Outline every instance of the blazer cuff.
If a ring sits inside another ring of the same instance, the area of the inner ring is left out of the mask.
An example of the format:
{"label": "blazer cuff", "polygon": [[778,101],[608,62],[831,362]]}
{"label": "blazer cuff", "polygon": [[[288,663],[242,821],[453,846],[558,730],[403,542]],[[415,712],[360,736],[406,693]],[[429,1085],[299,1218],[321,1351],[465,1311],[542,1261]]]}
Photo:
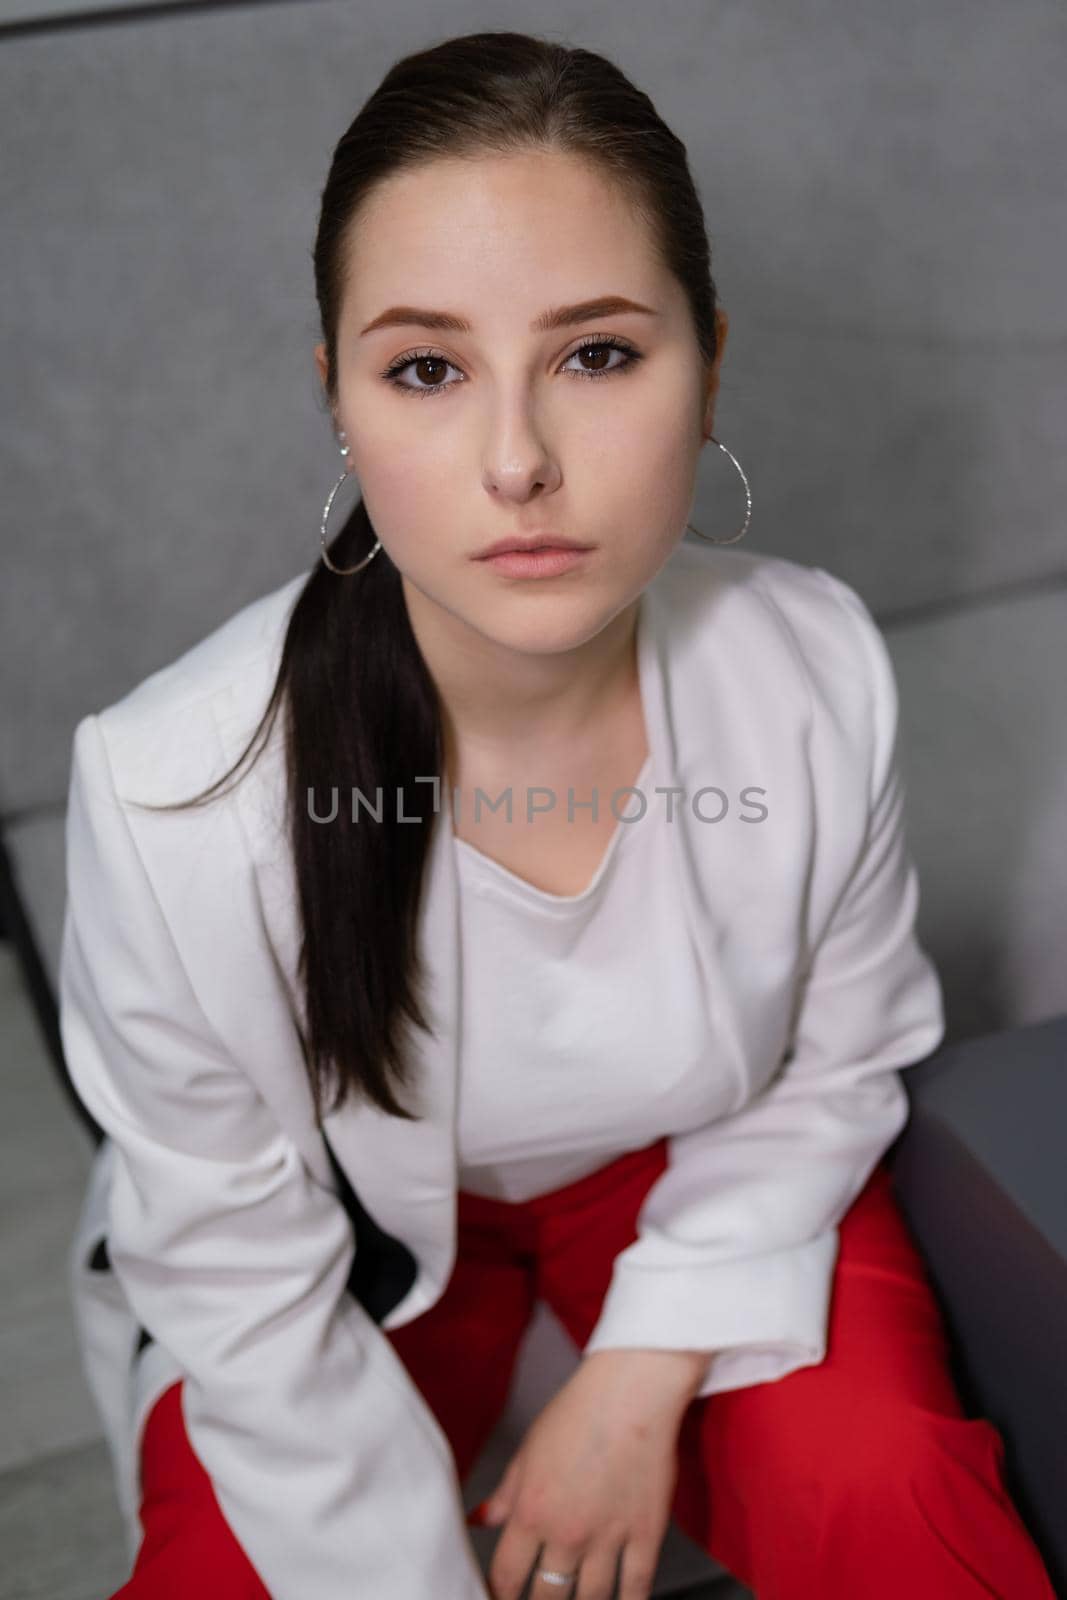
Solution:
{"label": "blazer cuff", "polygon": [[825,1357],[831,1291],[838,1250],[838,1230],[834,1227],[797,1246],[740,1260],[684,1267],[649,1267],[618,1261],[598,1319],[582,1353],[611,1348],[708,1349],[708,1372],[694,1398],[779,1378],[799,1368],[819,1364]]}

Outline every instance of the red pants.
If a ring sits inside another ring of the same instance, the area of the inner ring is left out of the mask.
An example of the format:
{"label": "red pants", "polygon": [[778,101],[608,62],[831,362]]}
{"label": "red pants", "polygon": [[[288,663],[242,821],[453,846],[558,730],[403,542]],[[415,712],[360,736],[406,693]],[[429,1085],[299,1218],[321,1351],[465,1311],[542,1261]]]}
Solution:
{"label": "red pants", "polygon": [[[764,1600],[900,1600],[1055,1600],[1051,1579],[1004,1486],[1004,1441],[992,1422],[966,1418],[949,1372],[946,1333],[926,1270],[892,1194],[890,1172],[882,1161],[841,1223],[826,1359],[778,1380],[693,1400],[681,1424],[674,1517],[679,1527]],[[617,1252],[634,1239],[641,1200],[667,1162],[666,1141],[659,1140],[573,1183],[523,1203],[507,1203],[460,1192],[458,1258],[443,1297],[421,1317],[386,1333],[451,1441],[461,1482],[468,1477],[506,1401],[517,1354],[537,1298],[546,1301],[580,1349],[596,1321]],[[271,1600],[219,1511],[210,1480],[189,1446],[176,1383],[156,1402],[143,1430],[141,1519],[146,1533],[131,1578],[112,1600],[164,1600],[193,1591],[230,1600]]]}

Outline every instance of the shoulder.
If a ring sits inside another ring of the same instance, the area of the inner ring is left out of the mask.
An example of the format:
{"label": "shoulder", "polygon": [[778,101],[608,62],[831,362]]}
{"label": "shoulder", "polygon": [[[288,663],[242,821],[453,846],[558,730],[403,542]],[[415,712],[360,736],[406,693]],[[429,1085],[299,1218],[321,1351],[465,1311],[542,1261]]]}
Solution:
{"label": "shoulder", "polygon": [[854,588],[825,569],[769,553],[682,543],[654,581],[678,623],[690,622],[698,633],[721,615],[726,629],[737,623],[778,633],[814,667],[821,655],[867,653],[879,632],[869,608]]}
{"label": "shoulder", "polygon": [[[294,607],[310,576],[304,571],[276,589],[247,604],[178,656],[139,682],[119,700],[90,715],[107,751],[111,770],[120,795],[129,784],[138,798],[153,803],[181,798],[214,781],[230,765],[219,739],[222,723],[250,737],[269,700],[280,663],[286,630]],[[81,725],[74,735],[77,748]]]}
{"label": "shoulder", "polygon": [[823,568],[763,552],[682,543],[655,581],[673,651],[693,659],[681,662],[683,670],[713,670],[725,651],[747,665],[746,682],[784,699],[794,698],[812,725],[841,734],[852,750],[861,745],[870,756],[871,737],[890,738],[896,715],[896,688],[886,642],[867,604],[850,584]]}

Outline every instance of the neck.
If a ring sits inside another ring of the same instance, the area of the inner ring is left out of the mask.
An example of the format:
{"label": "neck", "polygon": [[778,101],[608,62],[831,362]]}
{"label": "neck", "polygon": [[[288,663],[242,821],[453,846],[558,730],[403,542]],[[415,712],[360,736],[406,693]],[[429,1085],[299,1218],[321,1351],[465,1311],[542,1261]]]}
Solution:
{"label": "neck", "polygon": [[628,604],[592,638],[570,649],[540,653],[517,650],[486,637],[430,601],[403,578],[405,598],[413,633],[441,698],[446,754],[450,770],[455,770],[458,748],[480,752],[488,761],[516,750],[564,753],[589,735],[590,728],[632,692],[637,682],[636,628],[641,596]]}

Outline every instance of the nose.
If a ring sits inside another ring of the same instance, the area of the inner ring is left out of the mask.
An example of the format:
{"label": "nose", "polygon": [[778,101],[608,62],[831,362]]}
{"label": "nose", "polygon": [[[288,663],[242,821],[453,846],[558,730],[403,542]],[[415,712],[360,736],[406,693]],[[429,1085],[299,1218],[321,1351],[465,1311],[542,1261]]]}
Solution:
{"label": "nose", "polygon": [[551,493],[562,479],[558,459],[527,413],[520,413],[517,408],[505,417],[500,417],[486,446],[484,459],[483,480],[487,489],[496,497],[522,502],[537,492]]}

